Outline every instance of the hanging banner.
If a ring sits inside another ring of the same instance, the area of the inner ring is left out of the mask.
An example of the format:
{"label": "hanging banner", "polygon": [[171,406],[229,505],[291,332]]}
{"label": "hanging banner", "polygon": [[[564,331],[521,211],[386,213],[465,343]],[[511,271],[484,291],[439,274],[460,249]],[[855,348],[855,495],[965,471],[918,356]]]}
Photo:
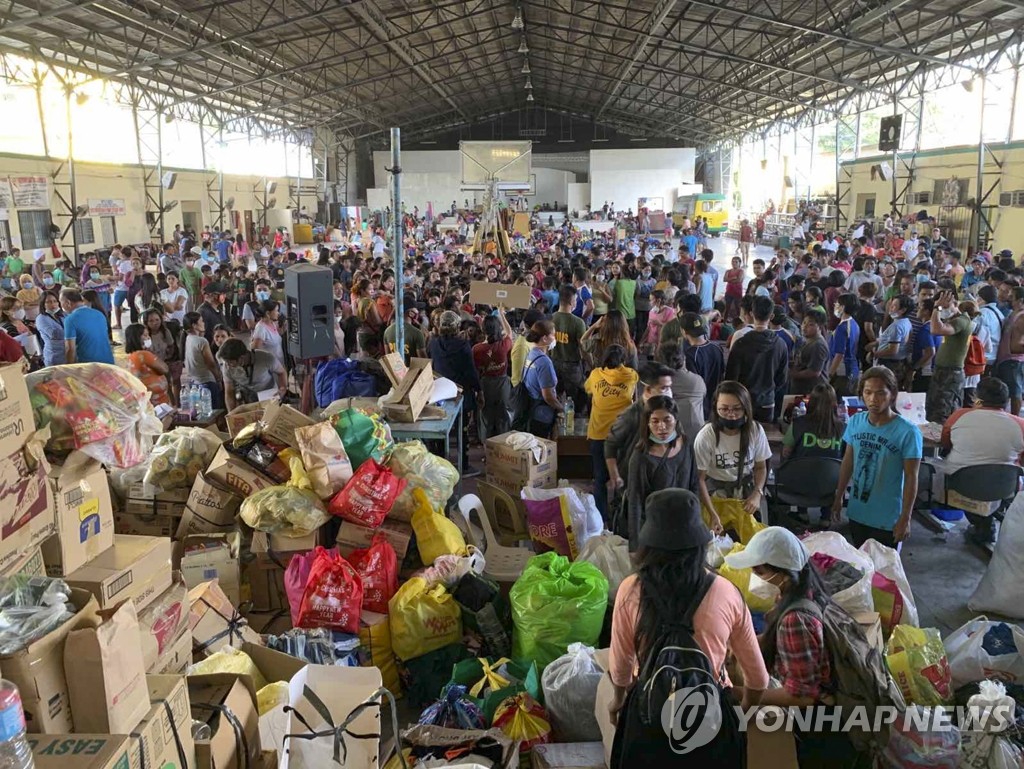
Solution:
{"label": "hanging banner", "polygon": [[125,216],[126,212],[125,199],[88,199],[89,216]]}
{"label": "hanging banner", "polygon": [[10,181],[5,178],[0,180],[0,209],[6,210],[12,208],[14,204]]}
{"label": "hanging banner", "polygon": [[17,177],[11,176],[9,180],[13,196],[14,206],[18,208],[49,208],[49,179],[45,176],[31,176]]}

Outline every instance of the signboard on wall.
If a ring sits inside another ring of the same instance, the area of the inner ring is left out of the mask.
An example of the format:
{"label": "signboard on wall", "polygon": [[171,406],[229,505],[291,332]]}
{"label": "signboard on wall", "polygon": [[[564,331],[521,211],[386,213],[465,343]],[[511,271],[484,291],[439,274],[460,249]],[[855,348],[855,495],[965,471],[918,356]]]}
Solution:
{"label": "signboard on wall", "polygon": [[125,216],[126,212],[125,199],[88,199],[89,215],[98,217],[105,216]]}
{"label": "signboard on wall", "polygon": [[14,206],[20,208],[49,208],[49,179],[45,176],[27,176],[17,177],[11,176],[9,180]]}

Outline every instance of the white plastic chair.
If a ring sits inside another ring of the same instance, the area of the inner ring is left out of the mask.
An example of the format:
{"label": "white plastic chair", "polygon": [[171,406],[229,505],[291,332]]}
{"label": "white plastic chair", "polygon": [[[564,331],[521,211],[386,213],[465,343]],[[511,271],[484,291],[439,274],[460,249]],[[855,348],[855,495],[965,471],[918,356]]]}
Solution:
{"label": "white plastic chair", "polygon": [[[485,539],[484,554],[486,562],[485,575],[494,581],[511,583],[516,581],[523,571],[533,552],[527,549],[505,547],[499,543],[492,529],[481,499],[476,494],[468,494],[461,497],[458,502],[458,512],[464,520],[466,530],[472,531],[470,514],[475,511],[480,520]],[[472,543],[479,547],[479,543]]]}

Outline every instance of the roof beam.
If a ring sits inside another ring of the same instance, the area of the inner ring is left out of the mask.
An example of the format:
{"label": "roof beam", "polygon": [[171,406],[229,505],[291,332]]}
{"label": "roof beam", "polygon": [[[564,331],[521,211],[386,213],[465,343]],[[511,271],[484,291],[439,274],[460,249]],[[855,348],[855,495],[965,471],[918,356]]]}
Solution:
{"label": "roof beam", "polygon": [[37,11],[27,16],[16,18],[0,27],[0,34],[21,29],[31,29],[36,27],[39,22],[58,17],[66,13],[97,4],[98,0],[78,0],[75,2],[42,12]]}

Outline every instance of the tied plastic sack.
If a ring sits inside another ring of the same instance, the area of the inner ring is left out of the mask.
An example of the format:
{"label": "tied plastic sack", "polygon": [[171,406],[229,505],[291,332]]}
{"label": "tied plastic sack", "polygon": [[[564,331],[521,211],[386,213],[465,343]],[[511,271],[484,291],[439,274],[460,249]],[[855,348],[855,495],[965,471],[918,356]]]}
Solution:
{"label": "tied plastic sack", "polygon": [[1024,550],[1024,493],[1018,493],[1006,512],[993,553],[983,577],[968,601],[968,607],[975,612],[990,612],[1018,619],[1024,618],[1024,602],[1021,598],[1021,587],[1024,583],[1024,558],[1020,557]]}
{"label": "tied plastic sack", "polygon": [[348,556],[348,560],[360,576],[363,588],[363,608],[376,612],[386,614],[388,610],[388,603],[398,588],[398,569],[397,556],[393,547],[382,532],[376,532],[373,537],[369,548],[353,550]]}
{"label": "tied plastic sack", "polygon": [[[555,519],[550,511],[544,520],[538,519],[538,525],[563,526],[574,535],[576,542],[572,545],[565,543],[561,544],[559,554],[569,556],[569,547],[575,547],[577,553],[591,537],[600,535],[604,530],[603,520],[596,506],[593,495],[582,492],[570,485],[561,485],[556,489],[522,488],[521,495],[527,512],[528,522],[532,502],[542,502],[554,499],[564,499],[564,503],[567,507],[568,517],[559,508]],[[542,540],[554,541],[558,539],[558,533],[546,529]],[[552,511],[553,507],[537,508]]]}
{"label": "tied plastic sack", "polygon": [[293,555],[285,572],[284,579],[285,590],[289,605],[292,625],[296,627],[299,623],[299,614],[305,589],[309,579],[309,574],[316,556],[316,550],[298,554]]}
{"label": "tied plastic sack", "polygon": [[874,611],[874,600],[871,587],[874,574],[874,565],[870,557],[855,548],[839,532],[816,532],[803,537],[802,542],[810,555],[819,554],[830,556],[852,566],[861,573],[861,577],[848,587],[831,594],[832,600],[851,615]]}
{"label": "tied plastic sack", "polygon": [[984,680],[979,683],[979,693],[970,697],[967,703],[967,716],[961,736],[960,769],[1019,769],[1024,763],[1024,753],[1019,746],[1012,741],[1010,731],[1014,726],[1016,702],[1008,695],[1002,682]]}
{"label": "tied plastic sack", "polygon": [[958,769],[960,754],[960,730],[941,709],[912,705],[907,708],[905,717],[898,718],[890,726],[890,737],[882,755],[882,765],[902,769]]}
{"label": "tied plastic sack", "polygon": [[[715,496],[711,500],[725,532],[731,531],[735,533],[740,544],[746,545],[755,533],[767,527],[763,523],[759,522],[752,514],[746,511],[741,500]],[[710,527],[710,515],[702,506],[702,515],[706,524]]]}
{"label": "tied plastic sack", "polygon": [[426,567],[414,575],[421,577],[430,585],[441,584],[451,591],[465,575],[471,573],[482,576],[486,567],[486,560],[482,552],[473,545],[466,545],[466,555],[445,554],[436,558],[431,566]]}
{"label": "tied plastic sack", "polygon": [[899,624],[894,629],[885,647],[886,663],[891,675],[900,688],[907,703],[928,706],[947,704],[952,700],[951,672],[939,630],[932,628],[921,629]]}
{"label": "tied plastic sack", "polygon": [[198,473],[204,470],[213,458],[221,444],[217,436],[208,430],[195,427],[177,427],[159,437],[148,460],[148,466],[143,481],[146,487],[157,493],[183,488],[191,488]]}
{"label": "tied plastic sack", "polygon": [[242,502],[239,513],[243,521],[253,529],[295,538],[307,537],[330,519],[322,502],[310,488],[310,484],[298,455],[288,459],[291,475],[287,484],[263,489],[249,496]]}
{"label": "tied plastic sack", "polygon": [[601,740],[601,732],[595,716],[595,707],[598,685],[604,672],[597,664],[594,658],[594,648],[578,643],[574,643],[569,646],[567,653],[550,664],[545,670],[542,677],[544,700],[557,742],[595,742]]}
{"label": "tied plastic sack", "polygon": [[[736,569],[723,562],[719,570],[719,575],[725,578],[739,589],[747,606],[751,611],[764,613],[770,611],[774,606],[774,599],[773,594],[762,581],[754,580],[751,586],[752,569]],[[728,554],[742,552],[746,547],[741,544],[735,544]]]}
{"label": "tied plastic sack", "polygon": [[539,674],[536,663],[526,665],[512,661],[505,657],[497,659],[492,663],[486,658],[477,658],[473,657],[459,662],[454,665],[451,672],[451,681],[469,687],[469,695],[476,698],[482,709],[487,723],[493,723],[495,711],[506,699],[520,693],[526,693],[539,702],[543,697]]}
{"label": "tied plastic sack", "polygon": [[732,539],[729,535],[714,536],[707,549],[706,561],[709,568],[716,570],[720,568],[724,563],[724,558],[732,549],[736,543]]}
{"label": "tied plastic sack", "polygon": [[499,705],[495,713],[493,725],[512,739],[519,741],[520,766],[531,767],[532,750],[535,745],[551,742],[551,726],[544,708],[530,694],[520,693],[507,699]]}
{"label": "tied plastic sack", "polygon": [[983,616],[970,621],[948,636],[944,642],[950,668],[953,688],[957,689],[967,684],[987,679],[997,679],[1009,683],[1024,684],[1024,630],[1008,623],[990,621]]}
{"label": "tied plastic sack", "polygon": [[577,642],[596,646],[608,605],[608,581],[595,565],[584,562],[571,562],[566,558],[551,552],[532,557],[510,592],[513,622],[513,657],[518,660],[533,661],[542,669],[565,653],[570,643]]}
{"label": "tied plastic sack", "polygon": [[422,441],[403,441],[395,445],[387,465],[397,476],[405,480],[408,484],[395,502],[391,514],[396,520],[410,521],[416,508],[416,503],[413,497],[413,490],[418,488],[424,491],[433,507],[443,509],[453,492],[459,478],[458,470],[444,458],[430,453]]}
{"label": "tied plastic sack", "polygon": [[129,468],[144,462],[150,454],[155,437],[163,434],[163,425],[157,417],[150,400],[150,392],[137,378],[125,370],[113,365],[97,363],[83,363],[50,366],[25,376],[37,429],[51,427],[46,449],[54,455],[65,456],[76,448],[110,468]]}
{"label": "tied plastic sack", "polygon": [[880,614],[883,627],[887,634],[896,624],[919,625],[918,614],[908,579],[903,568],[899,552],[870,538],[859,549],[872,560],[875,570],[872,588],[875,611]]}
{"label": "tied plastic sack", "polygon": [[41,576],[27,576],[17,575],[0,580],[0,654],[12,654],[57,628],[72,617],[76,609],[69,603],[72,590],[64,580]]}
{"label": "tied plastic sack", "polygon": [[479,636],[480,654],[495,657],[511,654],[511,644],[512,622],[509,602],[496,583],[473,572],[463,576],[452,590],[452,594],[462,610],[463,629],[466,633]]}
{"label": "tied plastic sack", "polygon": [[412,517],[412,527],[416,536],[416,541],[421,560],[425,564],[432,564],[440,557],[446,555],[466,555],[467,551],[465,539],[455,523],[433,507],[424,491],[417,488],[412,492],[417,507]]}
{"label": "tied plastic sack", "polygon": [[434,726],[457,729],[482,729],[486,727],[485,719],[483,713],[472,699],[467,696],[467,690],[465,686],[448,683],[443,689],[439,700],[426,708],[421,714],[418,723],[422,725]]}
{"label": "tied plastic sack", "polygon": [[359,409],[349,408],[339,413],[334,420],[334,427],[340,438],[353,467],[358,467],[371,458],[383,463],[393,449],[394,443],[389,425],[379,415],[369,413]]}
{"label": "tied plastic sack", "polygon": [[624,538],[607,531],[600,535],[590,538],[581,550],[576,560],[591,563],[597,567],[608,580],[609,584],[609,603],[614,603],[618,588],[623,580],[633,572],[632,562],[630,558],[628,541]]}
{"label": "tied plastic sack", "polygon": [[296,428],[294,432],[298,450],[315,494],[322,499],[328,499],[341,490],[353,475],[352,465],[337,432],[327,422],[319,422],[313,425]]}
{"label": "tied plastic sack", "polygon": [[369,528],[378,528],[388,515],[396,499],[406,485],[405,481],[396,477],[390,470],[371,458],[362,463],[348,482],[329,502],[328,509],[330,513],[353,523]]}
{"label": "tied plastic sack", "polygon": [[317,546],[299,611],[298,626],[305,628],[325,627],[338,629],[350,633],[358,633],[362,606],[362,585],[358,572],[336,551]]}
{"label": "tied plastic sack", "polygon": [[414,577],[401,586],[389,603],[389,617],[392,646],[395,656],[401,660],[412,659],[459,641],[462,635],[461,609],[454,599],[442,585],[428,586],[425,579]]}

